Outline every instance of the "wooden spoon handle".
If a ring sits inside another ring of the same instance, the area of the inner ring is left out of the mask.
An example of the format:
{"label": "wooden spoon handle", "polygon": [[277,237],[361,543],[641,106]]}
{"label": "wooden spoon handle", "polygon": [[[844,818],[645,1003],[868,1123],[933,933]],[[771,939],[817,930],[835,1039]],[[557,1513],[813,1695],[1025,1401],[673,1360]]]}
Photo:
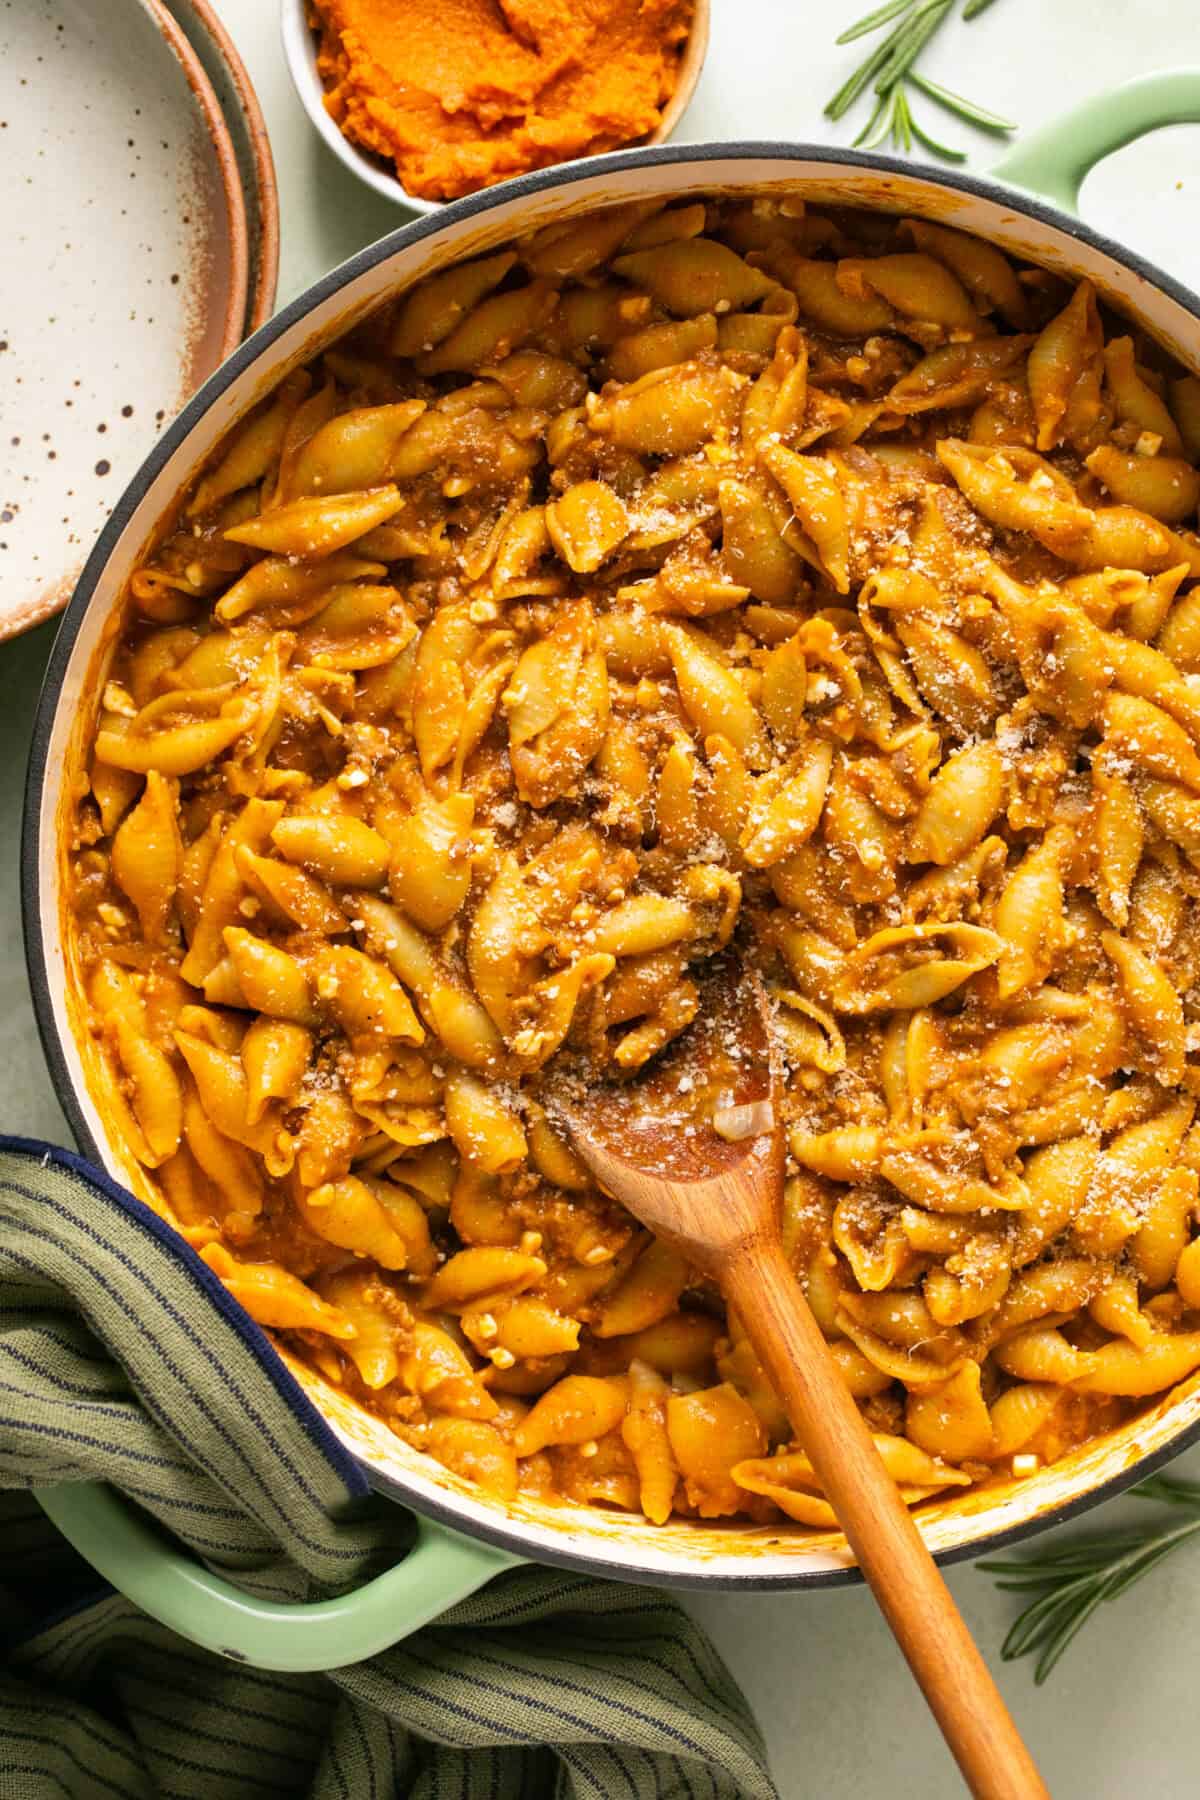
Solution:
{"label": "wooden spoon handle", "polygon": [[843,1381],[781,1247],[760,1242],[735,1250],[722,1271],[722,1284],[783,1403],[860,1566],[918,1682],[969,1787],[978,1800],[1049,1800],[1048,1792],[1010,1716],[989,1671],[875,1447],[865,1423]]}

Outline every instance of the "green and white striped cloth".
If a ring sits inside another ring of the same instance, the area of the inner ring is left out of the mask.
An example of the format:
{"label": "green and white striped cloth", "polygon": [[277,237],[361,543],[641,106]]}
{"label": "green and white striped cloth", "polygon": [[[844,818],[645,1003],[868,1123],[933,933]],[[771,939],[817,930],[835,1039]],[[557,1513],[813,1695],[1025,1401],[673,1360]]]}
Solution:
{"label": "green and white striped cloth", "polygon": [[407,1515],[375,1496],[258,1330],[210,1273],[150,1211],[69,1152],[0,1138],[0,1800],[268,1800],[275,1795],[339,1800],[777,1800],[756,1722],[711,1644],[672,1600],[649,1589],[532,1567],[514,1570],[374,1660],[325,1675],[270,1675],[208,1655],[149,1619],[102,1582],[53,1530],[28,1491],[34,1485],[101,1479],[121,1490],[206,1563],[257,1596],[295,1600],[320,1599],[356,1586],[404,1552]]}

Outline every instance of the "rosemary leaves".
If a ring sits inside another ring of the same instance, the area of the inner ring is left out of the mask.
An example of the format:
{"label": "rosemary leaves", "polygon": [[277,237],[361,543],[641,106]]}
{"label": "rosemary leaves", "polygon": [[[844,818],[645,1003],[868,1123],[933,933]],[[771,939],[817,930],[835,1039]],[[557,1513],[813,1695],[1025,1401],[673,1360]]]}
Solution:
{"label": "rosemary leaves", "polygon": [[1067,1648],[1100,1605],[1114,1599],[1200,1530],[1200,1483],[1159,1474],[1130,1489],[1132,1497],[1158,1501],[1183,1513],[1183,1519],[1152,1520],[1125,1530],[1075,1539],[1018,1559],[983,1560],[976,1566],[996,1576],[998,1588],[1030,1596],[1008,1633],[1000,1652],[1005,1661],[1034,1655],[1034,1682],[1043,1683]]}
{"label": "rosemary leaves", "polygon": [[[948,161],[963,162],[966,154],[935,139],[915,121],[908,90],[915,89],[938,106],[982,130],[1003,135],[1016,130],[1015,124],[918,73],[915,65],[926,45],[958,4],[958,0],[885,0],[885,4],[858,20],[838,37],[837,44],[848,44],[891,24],[892,28],[829,101],[824,112],[831,120],[840,120],[869,89],[876,101],[869,119],[853,143],[869,149],[888,141],[907,152],[915,142],[931,153]],[[985,10],[994,0],[966,0],[960,17],[969,22]]]}

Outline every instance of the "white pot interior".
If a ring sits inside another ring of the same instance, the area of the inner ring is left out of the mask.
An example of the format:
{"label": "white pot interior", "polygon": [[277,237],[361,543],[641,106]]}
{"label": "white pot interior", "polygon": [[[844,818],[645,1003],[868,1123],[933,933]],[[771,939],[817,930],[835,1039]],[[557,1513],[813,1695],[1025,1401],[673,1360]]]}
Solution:
{"label": "white pot interior", "polygon": [[[1200,325],[1195,314],[1116,258],[1011,203],[963,191],[927,176],[781,154],[696,156],[659,161],[616,158],[613,166],[555,179],[437,226],[358,272],[320,284],[315,302],[296,304],[231,381],[219,375],[191,409],[196,418],[135,501],[117,509],[106,559],[85,577],[86,607],[76,626],[42,753],[43,779],[37,816],[37,922],[46,986],[38,997],[44,1032],[54,1038],[88,1138],[111,1175],[163,1211],[141,1170],[115,1143],[89,1084],[99,1080],[76,1015],[80,987],[62,931],[65,814],[72,798],[67,777],[76,766],[112,646],[121,592],[166,512],[229,427],[290,368],[310,358],[375,306],[433,270],[566,216],[637,197],[743,192],[800,194],[815,204],[848,204],[937,220],[970,230],[1052,270],[1090,278],[1113,306],[1133,316],[1184,364],[1200,367]],[[339,1436],[368,1469],[400,1486],[418,1509],[434,1512],[464,1531],[496,1536],[532,1556],[586,1558],[596,1569],[660,1580],[698,1580],[759,1585],[826,1579],[850,1561],[841,1537],[790,1526],[713,1525],[679,1520],[660,1528],[623,1514],[520,1499],[502,1511],[480,1497],[478,1490],[414,1450],[312,1371],[289,1358],[289,1366]],[[1092,1441],[1031,1479],[989,1486],[921,1509],[923,1533],[934,1552],[962,1552],[998,1534],[1027,1528],[1088,1497],[1200,1424],[1200,1373],[1116,1431]]]}

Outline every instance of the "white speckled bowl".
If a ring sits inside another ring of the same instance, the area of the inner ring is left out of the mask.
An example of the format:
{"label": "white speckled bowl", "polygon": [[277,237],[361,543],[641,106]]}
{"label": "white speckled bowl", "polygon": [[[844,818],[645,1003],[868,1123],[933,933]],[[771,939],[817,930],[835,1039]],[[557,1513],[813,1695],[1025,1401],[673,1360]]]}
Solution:
{"label": "white speckled bowl", "polygon": [[159,0],[0,0],[0,152],[4,168],[5,238],[0,277],[0,639],[16,635],[64,605],[96,533],[163,425],[245,334],[252,309],[246,205],[232,140],[210,81],[184,31]]}

